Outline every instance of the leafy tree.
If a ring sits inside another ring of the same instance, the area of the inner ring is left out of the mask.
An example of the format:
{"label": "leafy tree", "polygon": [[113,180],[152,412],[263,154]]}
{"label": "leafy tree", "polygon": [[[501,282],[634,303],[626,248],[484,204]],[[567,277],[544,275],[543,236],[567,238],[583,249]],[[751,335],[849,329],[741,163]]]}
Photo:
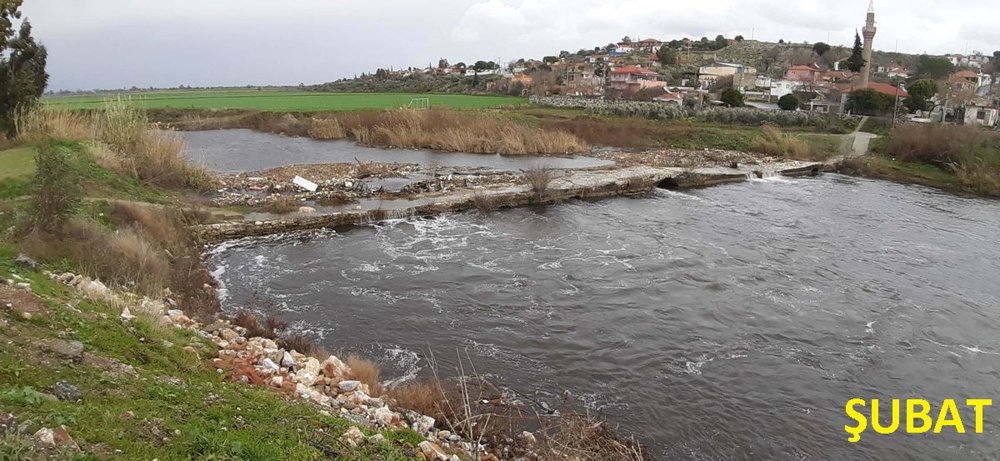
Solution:
{"label": "leafy tree", "polygon": [[918,60],[917,71],[917,76],[926,79],[940,80],[948,77],[955,70],[955,66],[945,58],[941,57],[934,57],[926,55],[921,55]]}
{"label": "leafy tree", "polygon": [[715,43],[718,48],[722,48],[726,46],[728,46],[728,41],[724,36],[720,34],[715,39]]}
{"label": "leafy tree", "polygon": [[733,39],[737,42],[742,42],[745,40],[744,36],[740,35],[736,35]]}
{"label": "leafy tree", "polygon": [[47,58],[47,51],[45,47],[37,43],[32,36],[30,23],[26,18],[21,24],[19,30],[15,31],[13,21],[21,18],[20,6],[23,0],[0,0],[0,130],[11,136],[15,135],[14,116],[19,109],[33,106],[42,95],[48,82],[48,75],[45,70]]}
{"label": "leafy tree", "polygon": [[439,61],[438,66],[439,69],[444,69],[448,67],[449,67],[449,63],[447,59],[443,58],[442,57]]}
{"label": "leafy tree", "polygon": [[559,56],[561,58],[565,58],[570,56],[571,54],[570,52],[563,50],[565,51],[560,51]]}
{"label": "leafy tree", "polygon": [[910,95],[924,99],[930,99],[937,94],[939,88],[937,82],[929,79],[921,79],[912,83],[907,87],[907,91]]}
{"label": "leafy tree", "polygon": [[721,101],[728,107],[740,107],[744,106],[744,101],[743,94],[738,90],[734,88],[728,88],[722,92],[721,97]]}
{"label": "leafy tree", "polygon": [[863,44],[860,35],[856,32],[855,40],[851,55],[845,62],[847,68],[853,72],[861,72],[864,68],[866,64],[866,60],[864,58],[864,53]]}
{"label": "leafy tree", "polygon": [[911,112],[918,111],[927,111],[932,110],[933,106],[930,101],[938,91],[938,84],[934,80],[926,79],[922,79],[914,82],[908,86],[907,90],[910,96],[904,100],[904,104]]}
{"label": "leafy tree", "polygon": [[661,65],[676,65],[678,61],[678,57],[677,52],[667,45],[663,45],[657,52],[657,57]]}
{"label": "leafy tree", "polygon": [[778,43],[781,44],[785,44],[785,41],[783,39],[779,39]]}
{"label": "leafy tree", "polygon": [[624,36],[621,41],[623,43],[628,44],[632,43],[632,39],[628,36]]}
{"label": "leafy tree", "polygon": [[818,42],[813,45],[813,51],[819,56],[823,56],[831,49],[830,45],[823,42]]}
{"label": "leafy tree", "polygon": [[464,71],[467,67],[467,66],[464,62],[460,62],[456,64],[455,67],[462,71]]}
{"label": "leafy tree", "polygon": [[781,97],[778,101],[778,105],[782,110],[789,111],[793,111],[798,109],[800,104],[799,98],[793,94],[788,94]]}
{"label": "leafy tree", "polygon": [[847,110],[853,113],[863,115],[881,115],[891,113],[895,104],[895,98],[884,94],[869,88],[865,88],[850,93],[847,100]]}
{"label": "leafy tree", "polygon": [[543,58],[543,62],[547,64],[551,64],[559,62],[559,57],[555,56],[546,56]]}

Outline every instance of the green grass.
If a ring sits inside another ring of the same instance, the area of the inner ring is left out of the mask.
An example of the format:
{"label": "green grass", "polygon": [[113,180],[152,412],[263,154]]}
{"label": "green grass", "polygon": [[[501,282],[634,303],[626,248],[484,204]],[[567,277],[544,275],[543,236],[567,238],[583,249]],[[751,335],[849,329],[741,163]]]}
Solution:
{"label": "green grass", "polygon": [[[130,97],[142,107],[153,109],[173,108],[178,109],[238,109],[299,112],[344,111],[371,109],[390,109],[406,106],[414,98],[429,98],[431,107],[444,107],[460,109],[474,109],[525,104],[526,98],[506,96],[485,96],[454,94],[336,93],[281,91],[205,91],[163,91],[122,93],[123,96]],[[48,97],[43,100],[47,107],[66,109],[98,109],[106,99],[116,97],[114,93],[97,95]]]}
{"label": "green grass", "polygon": [[28,147],[21,147],[12,149],[0,151],[0,165],[4,165],[0,172],[0,180],[9,178],[13,178],[33,175],[35,171],[34,158],[34,150]]}
{"label": "green grass", "polygon": [[[385,432],[387,443],[350,449],[339,443],[338,438],[351,424],[347,421],[265,389],[229,382],[204,362],[182,348],[192,343],[202,344],[208,357],[212,346],[190,331],[154,327],[150,320],[136,319],[128,325],[118,320],[118,309],[100,302],[86,300],[39,273],[15,266],[12,259],[18,250],[11,244],[0,245],[0,277],[16,273],[30,280],[46,312],[27,321],[9,310],[0,312],[7,325],[0,328],[0,406],[26,424],[29,434],[41,427],[64,425],[85,452],[73,459],[172,459],[255,460],[294,459],[407,460],[400,442],[417,440],[410,430]],[[86,353],[114,360],[133,367],[139,374],[111,373],[90,365],[73,362],[41,351],[39,341],[57,339],[82,341]],[[49,400],[41,397],[58,381],[67,381],[82,390],[82,403]],[[0,439],[0,446],[14,446],[16,439]],[[8,459],[5,448],[0,448],[0,459]]]}

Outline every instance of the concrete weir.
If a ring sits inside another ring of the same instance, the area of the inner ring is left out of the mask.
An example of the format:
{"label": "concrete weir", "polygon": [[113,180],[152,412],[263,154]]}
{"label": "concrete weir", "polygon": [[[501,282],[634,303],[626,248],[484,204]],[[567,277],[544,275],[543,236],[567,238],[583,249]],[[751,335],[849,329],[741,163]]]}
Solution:
{"label": "concrete weir", "polygon": [[637,166],[614,169],[590,170],[568,170],[553,179],[544,194],[535,194],[528,185],[513,185],[473,189],[461,189],[440,193],[424,194],[410,200],[395,200],[387,202],[369,202],[339,211],[321,214],[305,214],[195,226],[192,230],[202,243],[214,243],[237,238],[268,235],[305,230],[312,230],[417,216],[426,216],[473,209],[477,202],[487,203],[496,208],[506,208],[556,203],[572,199],[594,200],[647,193],[657,188],[678,189],[705,187],[779,175],[788,176],[814,175],[820,173],[823,163],[791,161],[738,167],[684,168]]}

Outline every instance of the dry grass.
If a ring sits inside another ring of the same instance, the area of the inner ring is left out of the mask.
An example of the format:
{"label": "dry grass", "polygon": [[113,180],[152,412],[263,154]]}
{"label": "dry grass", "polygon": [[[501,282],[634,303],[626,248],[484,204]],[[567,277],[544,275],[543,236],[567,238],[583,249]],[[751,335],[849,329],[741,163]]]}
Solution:
{"label": "dry grass", "polygon": [[291,196],[283,195],[279,195],[268,200],[264,207],[267,212],[275,214],[287,214],[298,210],[301,206],[300,202]]}
{"label": "dry grass", "polygon": [[247,329],[247,337],[261,337],[274,340],[280,338],[280,332],[288,328],[288,323],[273,316],[268,316],[261,321],[261,317],[243,309],[230,319],[232,324]]}
{"label": "dry grass", "polygon": [[32,233],[25,238],[23,244],[25,251],[42,261],[53,262],[68,259],[76,262],[83,273],[128,290],[143,294],[157,295],[171,283],[171,270],[170,261],[164,251],[146,239],[135,229],[127,228],[112,232],[92,222],[75,219],[66,224],[63,233],[58,235],[38,232]]}
{"label": "dry grass", "polygon": [[317,205],[324,206],[338,206],[348,204],[353,202],[352,198],[345,194],[335,193],[329,193],[329,194],[319,197],[316,200]]}
{"label": "dry grass", "polygon": [[954,167],[955,174],[959,181],[966,189],[979,194],[996,197],[1000,197],[1000,165],[996,162],[990,162],[981,158],[975,158],[957,163]]}
{"label": "dry grass", "polygon": [[933,164],[944,167],[961,160],[968,151],[982,145],[987,139],[987,134],[974,127],[937,124],[904,124],[894,128],[887,148],[887,152],[903,161],[914,161]]}
{"label": "dry grass", "polygon": [[370,360],[352,354],[349,355],[346,363],[350,369],[350,378],[359,381],[368,386],[370,395],[374,396],[378,396],[383,393],[380,381],[380,370],[376,364]]}
{"label": "dry grass", "polygon": [[48,138],[78,141],[94,140],[98,135],[98,127],[92,115],[85,113],[62,110],[49,110],[38,107],[31,110],[17,113],[15,117],[15,123],[18,139],[23,142],[34,142]]}
{"label": "dry grass", "polygon": [[490,196],[485,195],[478,191],[476,191],[473,196],[473,205],[479,212],[484,214],[489,213],[495,210],[497,206],[494,200]]}
{"label": "dry grass", "polygon": [[310,127],[308,133],[309,137],[320,140],[343,139],[347,137],[347,132],[337,119],[319,119],[313,118],[310,122]]}
{"label": "dry grass", "polygon": [[587,148],[586,144],[574,135],[557,130],[547,131],[492,114],[473,112],[461,112],[439,109],[424,111],[399,110],[380,112],[367,112],[338,115],[337,120],[356,142],[363,145],[394,148],[426,148],[445,151],[479,153],[496,153],[512,155],[536,154],[559,155],[584,152]]}
{"label": "dry grass", "polygon": [[604,422],[589,415],[575,414],[560,417],[553,424],[543,428],[540,442],[543,459],[556,460],[619,461],[644,461],[650,459],[638,442],[632,438],[623,439]]}
{"label": "dry grass", "polygon": [[531,188],[537,199],[541,200],[547,193],[549,185],[554,178],[554,176],[551,169],[545,166],[538,166],[526,170],[524,174],[524,180]]}
{"label": "dry grass", "polygon": [[415,411],[421,414],[433,417],[437,421],[454,420],[456,416],[452,410],[451,406],[446,403],[446,398],[440,385],[432,379],[420,379],[411,381],[386,389],[384,395],[395,401],[397,406],[401,408]]}
{"label": "dry grass", "polygon": [[762,127],[762,136],[753,142],[751,150],[757,152],[772,156],[803,160],[811,160],[815,158],[813,150],[809,144],[802,140],[784,133],[779,127],[772,125],[766,125]]}

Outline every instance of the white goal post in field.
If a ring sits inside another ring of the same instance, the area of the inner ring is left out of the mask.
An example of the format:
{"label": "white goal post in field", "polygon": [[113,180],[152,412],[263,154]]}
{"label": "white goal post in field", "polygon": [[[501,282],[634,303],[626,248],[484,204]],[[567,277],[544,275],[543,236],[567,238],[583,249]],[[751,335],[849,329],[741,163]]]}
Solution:
{"label": "white goal post in field", "polygon": [[424,110],[429,109],[430,105],[429,98],[412,98],[408,105],[405,108],[417,110]]}

